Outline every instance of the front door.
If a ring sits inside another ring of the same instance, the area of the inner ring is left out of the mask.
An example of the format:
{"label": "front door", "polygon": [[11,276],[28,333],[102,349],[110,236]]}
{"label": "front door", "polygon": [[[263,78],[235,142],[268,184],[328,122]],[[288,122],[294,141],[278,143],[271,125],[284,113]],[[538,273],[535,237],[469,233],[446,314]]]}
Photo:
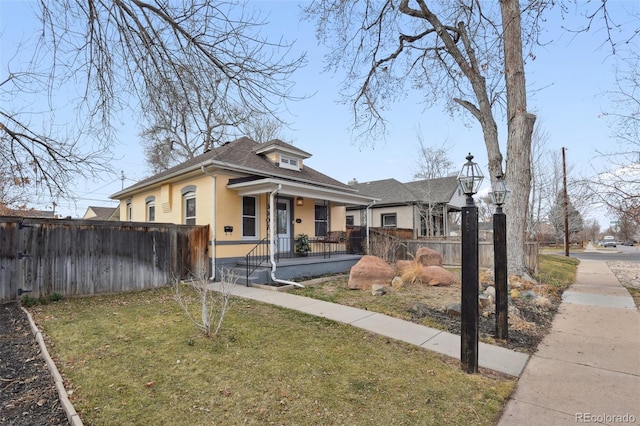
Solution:
{"label": "front door", "polygon": [[276,227],[277,249],[278,252],[290,252],[292,249],[291,222],[291,204],[290,200],[277,198],[276,201]]}

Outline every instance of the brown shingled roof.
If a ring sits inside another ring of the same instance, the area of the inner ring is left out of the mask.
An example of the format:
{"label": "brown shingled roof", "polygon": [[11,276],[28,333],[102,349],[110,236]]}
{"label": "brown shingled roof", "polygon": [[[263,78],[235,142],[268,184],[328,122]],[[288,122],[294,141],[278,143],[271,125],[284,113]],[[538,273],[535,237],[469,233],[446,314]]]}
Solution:
{"label": "brown shingled roof", "polygon": [[[212,165],[224,169],[234,170],[261,177],[271,177],[303,182],[308,184],[332,187],[354,193],[354,188],[315,170],[305,164],[300,170],[293,170],[281,168],[266,157],[255,153],[262,145],[245,136],[222,145],[173,167],[149,177],[113,195],[112,198],[159,181],[169,177],[192,171],[201,166]],[[275,140],[270,142],[294,150],[302,151],[297,148],[280,140]]]}

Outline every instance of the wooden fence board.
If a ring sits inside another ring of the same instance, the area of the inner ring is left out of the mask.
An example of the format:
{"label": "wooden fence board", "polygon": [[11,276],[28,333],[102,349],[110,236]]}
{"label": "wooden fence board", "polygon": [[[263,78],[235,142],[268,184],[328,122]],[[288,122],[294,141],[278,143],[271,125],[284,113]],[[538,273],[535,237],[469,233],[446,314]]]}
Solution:
{"label": "wooden fence board", "polygon": [[[411,240],[405,241],[408,253],[415,254],[418,247],[425,247],[430,248],[440,253],[443,257],[443,262],[447,265],[454,265],[458,266],[462,264],[461,249],[461,242],[458,240],[434,240],[422,239],[420,240]],[[493,242],[484,241],[480,241],[478,248],[479,266],[485,268],[494,268],[494,263]],[[538,257],[538,246],[537,242],[526,242],[527,255],[525,260],[527,268],[537,273],[539,268]]]}
{"label": "wooden fence board", "polygon": [[0,217],[0,301],[17,299],[18,289],[29,290],[32,297],[46,296],[56,293],[66,296],[111,293],[157,287],[173,282],[175,278],[186,276],[189,272],[202,270],[208,267],[207,250],[210,227],[149,223],[111,222],[31,218]]}

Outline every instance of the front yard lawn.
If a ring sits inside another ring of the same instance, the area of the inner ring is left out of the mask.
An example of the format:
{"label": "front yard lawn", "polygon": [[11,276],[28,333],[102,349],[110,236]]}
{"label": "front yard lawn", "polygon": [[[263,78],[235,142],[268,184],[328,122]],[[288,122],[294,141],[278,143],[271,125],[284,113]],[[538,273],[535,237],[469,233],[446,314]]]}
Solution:
{"label": "front yard lawn", "polygon": [[515,385],[515,379],[489,374],[468,375],[462,372],[457,361],[396,341],[324,319],[251,301],[235,299],[219,336],[210,340],[201,336],[175,302],[170,288],[116,295],[65,300],[29,308],[46,336],[49,349],[66,381],[71,400],[84,423],[93,425],[144,424],[201,425],[205,424],[386,425],[441,425],[446,424],[493,425]]}

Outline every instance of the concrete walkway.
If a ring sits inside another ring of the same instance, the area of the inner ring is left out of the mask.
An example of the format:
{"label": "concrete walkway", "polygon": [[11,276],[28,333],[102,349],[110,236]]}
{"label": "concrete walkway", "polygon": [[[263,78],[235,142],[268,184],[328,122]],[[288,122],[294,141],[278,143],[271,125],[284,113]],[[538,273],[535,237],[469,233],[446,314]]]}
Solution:
{"label": "concrete walkway", "polygon": [[539,345],[538,350],[531,358],[518,382],[517,389],[505,408],[499,425],[571,425],[583,423],[612,424],[640,423],[640,314],[627,290],[620,284],[605,262],[582,260],[579,265],[575,284],[566,291],[550,332]]}
{"label": "concrete walkway", "polygon": [[[460,336],[395,318],[382,314],[287,293],[253,287],[234,286],[233,294],[237,296],[303,312],[351,325],[384,336],[416,345],[429,350],[455,358],[460,360]],[[530,355],[487,344],[480,342],[478,353],[478,366],[517,377],[522,373]],[[215,283],[211,285],[219,290],[220,283]]]}

